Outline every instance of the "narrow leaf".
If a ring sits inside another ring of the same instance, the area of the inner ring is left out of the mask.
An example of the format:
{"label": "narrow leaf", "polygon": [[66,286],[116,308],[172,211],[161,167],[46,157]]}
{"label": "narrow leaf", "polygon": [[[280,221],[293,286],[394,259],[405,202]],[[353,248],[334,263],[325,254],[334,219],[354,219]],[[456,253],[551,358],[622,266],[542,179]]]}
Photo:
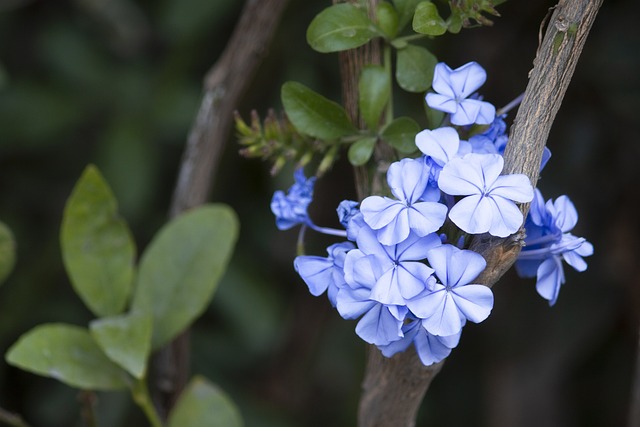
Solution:
{"label": "narrow leaf", "polygon": [[360,112],[368,128],[374,130],[378,128],[380,116],[389,100],[390,94],[390,79],[388,74],[382,66],[370,65],[363,68],[359,82],[359,104]]}
{"label": "narrow leaf", "polygon": [[134,313],[94,320],[90,324],[90,333],[108,358],[123,368],[136,378],[141,379],[146,375],[147,360],[151,351],[152,321],[151,316],[147,314],[138,314]]}
{"label": "narrow leaf", "polygon": [[349,148],[348,153],[348,158],[350,162],[353,166],[360,166],[365,164],[370,158],[373,152],[377,138],[373,137],[367,137],[358,140],[352,144]]}
{"label": "narrow leaf", "polygon": [[378,35],[376,28],[370,20],[367,14],[363,9],[352,4],[344,3],[331,6],[325,9],[314,18],[308,27],[306,37],[309,44],[315,51],[326,53],[346,50],[358,47],[366,43],[374,37]]}
{"label": "narrow leaf", "polygon": [[324,140],[330,140],[339,138],[343,136],[352,134],[357,132],[347,115],[345,110],[338,104],[324,97],[303,85],[296,82],[287,82],[282,87],[281,96],[285,111],[292,124],[300,133]]}
{"label": "narrow leaf", "polygon": [[204,377],[197,376],[192,379],[183,392],[169,416],[168,427],[241,427],[243,422],[239,411],[233,402],[220,388],[206,380]]}
{"label": "narrow leaf", "polygon": [[392,0],[398,12],[399,20],[399,32],[412,20],[417,6],[421,0]]}
{"label": "narrow leaf", "polygon": [[15,248],[15,241],[11,231],[4,223],[0,222],[0,285],[4,282],[14,268],[16,259]]}
{"label": "narrow leaf", "polygon": [[45,324],[36,327],[22,336],[9,350],[5,356],[8,363],[19,368],[44,376],[53,378],[73,387],[89,390],[116,390],[128,387],[130,380],[126,373],[106,357],[86,329],[75,326],[63,324]]}
{"label": "narrow leaf", "polygon": [[416,93],[423,92],[430,88],[433,80],[434,70],[437,61],[436,57],[425,48],[409,44],[403,49],[398,51],[397,57],[396,78],[400,87],[407,91]]}
{"label": "narrow leaf", "polygon": [[185,329],[206,309],[226,268],[234,247],[238,232],[238,220],[232,209],[225,205],[211,204],[196,208],[175,218],[159,231],[141,257],[137,284],[132,304],[132,313],[150,313],[153,321],[152,349],[157,349],[168,342]]}
{"label": "narrow leaf", "polygon": [[95,166],[90,165],[86,168],[74,189],[65,206],[61,232],[61,245],[64,264],[74,289],[91,311],[98,316],[114,315],[123,311],[129,298],[134,274],[135,246],[126,222],[119,217],[117,211],[117,202],[108,185]]}
{"label": "narrow leaf", "polygon": [[421,129],[417,122],[408,117],[399,117],[387,125],[383,130],[381,136],[385,142],[402,153],[407,154],[414,152],[418,149],[415,144],[415,137]]}
{"label": "narrow leaf", "polygon": [[417,5],[412,25],[414,30],[418,33],[433,36],[443,35],[447,29],[447,25],[444,20],[440,16],[436,7],[431,1],[423,1]]}

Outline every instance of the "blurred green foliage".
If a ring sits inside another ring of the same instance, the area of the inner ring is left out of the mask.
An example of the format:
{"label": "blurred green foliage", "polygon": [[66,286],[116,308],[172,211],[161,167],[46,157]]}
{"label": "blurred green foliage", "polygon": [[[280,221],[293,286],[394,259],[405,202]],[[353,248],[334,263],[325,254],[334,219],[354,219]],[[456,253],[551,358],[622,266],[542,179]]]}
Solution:
{"label": "blurred green foliage", "polygon": [[[165,220],[184,142],[198,105],[202,78],[220,54],[239,15],[242,2],[231,0],[50,1],[35,0],[0,9],[0,218],[11,228],[17,243],[17,266],[0,290],[0,349],[2,353],[23,333],[39,323],[58,321],[84,326],[92,318],[65,277],[58,239],[64,204],[79,174],[89,162],[98,165],[119,201],[121,215],[129,220],[137,246],[144,248]],[[496,309],[486,324],[471,328],[430,389],[418,425],[531,426],[622,426],[625,422],[640,307],[637,262],[640,258],[636,204],[640,147],[636,144],[639,106],[640,38],[634,20],[640,11],[633,0],[606,0],[597,19],[548,142],[554,155],[540,182],[546,198],[568,193],[581,213],[578,231],[600,248],[583,275],[568,274],[562,297],[552,311],[535,293],[534,284],[507,276],[496,288]],[[276,231],[268,206],[273,189],[287,189],[292,181],[289,167],[272,180],[264,163],[239,158],[231,135],[216,181],[213,200],[229,203],[238,213],[242,227],[237,250],[212,304],[193,328],[193,371],[218,383],[239,406],[247,427],[354,426],[365,351],[353,332],[355,324],[341,320],[324,299],[312,298],[292,270],[296,233]],[[502,17],[490,28],[480,28],[425,41],[429,50],[454,67],[475,59],[487,69],[489,77],[482,94],[502,106],[523,91],[536,49],[539,24],[554,2],[510,2],[498,7]],[[315,53],[304,41],[308,24],[330,1],[291,1],[273,45],[238,110],[245,118],[253,108],[262,114],[270,108],[280,109],[280,88],[286,80],[296,80],[333,100],[341,99],[337,55]],[[2,364],[0,368],[0,406],[22,414],[33,426],[80,426],[76,392],[50,379],[43,379]],[[344,156],[319,182],[310,214],[319,225],[337,225],[334,209],[343,198],[354,199],[353,176]],[[143,426],[142,416],[122,392],[99,393],[96,410],[104,426]],[[413,94],[394,98],[394,112],[425,125],[422,97]],[[308,252],[322,254],[329,241],[310,235]],[[401,13],[398,26],[410,24]]]}

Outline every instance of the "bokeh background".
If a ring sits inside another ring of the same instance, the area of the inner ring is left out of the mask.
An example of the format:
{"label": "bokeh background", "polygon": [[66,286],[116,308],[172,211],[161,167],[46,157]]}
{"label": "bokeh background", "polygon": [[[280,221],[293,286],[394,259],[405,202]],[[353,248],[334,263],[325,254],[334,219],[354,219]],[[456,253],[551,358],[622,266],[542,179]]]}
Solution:
{"label": "bokeh background", "polygon": [[[67,322],[85,326],[92,316],[73,292],[63,270],[58,238],[63,205],[86,164],[98,164],[119,199],[122,215],[130,222],[140,253],[165,220],[186,136],[198,106],[203,76],[221,54],[244,3],[237,0],[0,0],[0,219],[12,228],[18,243],[18,265],[0,291],[0,354],[23,333],[42,322]],[[495,288],[494,313],[482,325],[470,325],[428,393],[418,421],[418,426],[626,426],[637,347],[640,300],[640,262],[638,214],[640,141],[637,136],[640,105],[640,35],[637,24],[640,8],[635,0],[605,0],[547,143],[554,154],[538,185],[546,198],[569,194],[581,216],[574,234],[588,238],[596,247],[587,272],[579,274],[567,268],[567,281],[553,309],[535,293],[534,282],[509,273]],[[210,308],[193,328],[193,370],[222,385],[240,407],[248,427],[354,426],[366,347],[354,334],[355,323],[342,320],[324,298],[313,298],[293,271],[296,231],[278,232],[268,207],[274,189],[286,189],[292,182],[289,168],[273,179],[262,161],[240,159],[234,136],[230,136],[211,199],[230,204],[238,213],[243,227],[235,255]],[[487,100],[502,106],[524,90],[538,41],[539,25],[553,1],[530,2],[511,0],[497,7],[502,15],[491,28],[477,28],[426,43],[440,59],[455,67],[475,59],[488,70],[489,79],[481,91]],[[280,108],[279,87],[287,80],[298,80],[333,99],[341,97],[336,55],[317,54],[304,43],[305,27],[329,0],[291,0],[267,57],[238,109],[245,118],[252,108],[263,114],[271,107]],[[80,426],[77,391],[53,381],[14,369],[0,362],[0,407],[22,414],[34,426]],[[343,161],[319,181],[311,214],[318,224],[336,224],[334,210],[340,200],[354,197],[352,170]],[[125,393],[99,393],[97,407],[102,426],[137,426],[146,424]],[[419,96],[398,98],[397,110],[419,117],[422,100]],[[320,255],[331,240],[310,235],[309,250]]]}

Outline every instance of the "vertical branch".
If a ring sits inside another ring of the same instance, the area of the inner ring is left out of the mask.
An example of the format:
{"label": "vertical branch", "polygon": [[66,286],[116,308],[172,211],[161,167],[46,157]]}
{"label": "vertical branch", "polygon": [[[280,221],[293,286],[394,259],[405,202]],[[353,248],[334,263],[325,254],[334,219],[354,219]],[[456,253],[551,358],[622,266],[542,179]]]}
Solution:
{"label": "vertical branch", "polygon": [[628,427],[636,427],[640,425],[640,332],[638,335],[639,340],[637,348],[635,370],[634,376],[632,380],[632,384],[630,408],[629,412]]}
{"label": "vertical branch", "polygon": [[[569,84],[579,57],[602,0],[560,0],[551,19],[541,46],[538,51],[523,102],[516,117],[505,154],[505,173],[523,173],[530,177],[532,184],[536,184],[543,150],[554,119]],[[413,350],[398,354],[389,359],[383,357],[376,348],[370,347],[359,411],[359,427],[381,427],[391,425],[402,427],[413,427],[419,406],[432,380],[442,367],[442,362],[425,368]],[[521,248],[510,239],[500,239],[489,236],[480,236],[472,242],[472,249],[482,254],[487,261],[487,268],[475,282],[491,286],[503,275],[514,262]],[[520,208],[526,216],[528,205],[524,205]]]}
{"label": "vertical branch", "polygon": [[[214,178],[233,120],[233,113],[241,97],[248,87],[262,59],[266,54],[286,4],[288,0],[247,0],[240,18],[222,55],[206,76],[201,104],[189,134],[168,216],[174,217],[184,211],[204,203],[208,199]],[[188,330],[155,354],[152,361],[153,389],[154,401],[162,416],[166,416],[188,380],[189,366],[189,342]]]}

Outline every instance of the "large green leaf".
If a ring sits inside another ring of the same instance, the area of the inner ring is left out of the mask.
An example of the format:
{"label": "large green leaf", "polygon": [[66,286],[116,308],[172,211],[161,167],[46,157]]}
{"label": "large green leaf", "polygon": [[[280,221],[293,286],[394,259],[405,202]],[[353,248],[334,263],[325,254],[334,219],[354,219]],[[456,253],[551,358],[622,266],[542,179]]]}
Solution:
{"label": "large green leaf", "polygon": [[415,138],[416,134],[421,130],[419,124],[409,117],[399,117],[387,125],[382,131],[381,136],[384,141],[402,153],[408,154],[416,151]]}
{"label": "large green leaf", "polygon": [[93,313],[100,317],[118,314],[124,310],[131,292],[131,287],[134,275],[135,246],[126,222],[119,217],[117,211],[117,203],[109,187],[95,166],[90,165],[85,170],[77,183],[65,207],[61,233],[61,245],[64,264],[74,289]]}
{"label": "large green leaf", "polygon": [[359,106],[361,115],[369,129],[374,130],[378,128],[380,117],[390,97],[390,76],[382,66],[372,65],[368,65],[362,69],[359,84]]}
{"label": "large green leaf", "polygon": [[366,137],[360,139],[355,142],[349,147],[348,154],[348,158],[350,162],[353,166],[360,166],[365,164],[370,158],[373,153],[377,137]]}
{"label": "large green leaf", "polygon": [[336,139],[346,135],[357,133],[357,130],[350,121],[344,109],[338,104],[328,99],[299,83],[295,82],[287,82],[282,86],[281,93],[282,102],[286,113],[293,126],[301,133],[324,140]]}
{"label": "large green leaf", "polygon": [[325,53],[341,51],[351,49],[363,45],[379,34],[375,26],[369,18],[365,10],[355,5],[347,3],[332,5],[321,12],[313,19],[308,28],[306,33],[307,41],[314,50]]}
{"label": "large green leaf", "polygon": [[398,12],[399,22],[399,32],[412,20],[417,6],[421,0],[392,0]]}
{"label": "large green leaf", "polygon": [[226,205],[212,204],[199,207],[180,215],[164,226],[156,235],[141,257],[137,284],[132,304],[132,312],[137,313],[150,313],[153,319],[152,349],[157,349],[168,342],[185,329],[206,309],[226,268],[236,241],[239,227],[237,218],[233,210]]}
{"label": "large green leaf", "polygon": [[19,368],[44,376],[53,378],[73,387],[90,390],[116,390],[128,387],[130,380],[125,371],[120,368],[106,357],[86,329],[72,325],[60,324],[45,324],[36,327],[22,336],[9,350],[5,356],[8,363]]}
{"label": "large green leaf", "polygon": [[396,76],[397,82],[404,90],[417,93],[426,91],[432,84],[435,66],[437,63],[437,58],[425,48],[409,44],[404,48],[398,51],[397,57]]}
{"label": "large green leaf", "polygon": [[15,241],[11,231],[4,223],[0,222],[0,284],[2,284],[14,268],[16,258],[15,249]]}
{"label": "large green leaf", "polygon": [[395,37],[398,32],[399,28],[399,18],[398,13],[394,7],[389,3],[385,1],[381,1],[376,7],[376,17],[379,28],[382,30],[386,37],[391,38]]}
{"label": "large green leaf", "polygon": [[168,427],[241,427],[243,424],[240,413],[233,402],[220,388],[206,380],[204,377],[196,376],[189,383],[170,414],[168,422]]}
{"label": "large green leaf", "polygon": [[108,358],[123,368],[132,375],[140,380],[146,373],[147,361],[151,349],[152,321],[150,314],[138,314],[134,313],[99,319],[90,322],[90,333]]}
{"label": "large green leaf", "polygon": [[413,29],[418,33],[433,36],[438,36],[444,34],[448,28],[446,23],[439,14],[436,6],[430,1],[423,1],[417,5],[412,23]]}

